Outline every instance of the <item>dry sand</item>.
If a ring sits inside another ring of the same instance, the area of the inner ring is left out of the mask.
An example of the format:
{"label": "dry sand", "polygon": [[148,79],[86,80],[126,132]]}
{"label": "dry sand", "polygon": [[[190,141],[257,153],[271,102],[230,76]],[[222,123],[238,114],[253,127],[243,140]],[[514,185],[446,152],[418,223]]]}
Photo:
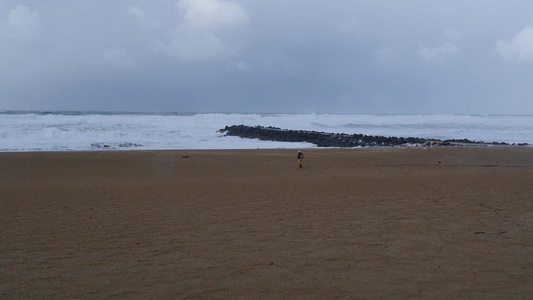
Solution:
{"label": "dry sand", "polygon": [[366,299],[525,299],[533,296],[533,147],[459,147],[455,148],[305,149],[304,169],[297,168],[296,150],[270,150],[12,153],[0,153],[0,298],[136,298],[315,299],[334,298]]}

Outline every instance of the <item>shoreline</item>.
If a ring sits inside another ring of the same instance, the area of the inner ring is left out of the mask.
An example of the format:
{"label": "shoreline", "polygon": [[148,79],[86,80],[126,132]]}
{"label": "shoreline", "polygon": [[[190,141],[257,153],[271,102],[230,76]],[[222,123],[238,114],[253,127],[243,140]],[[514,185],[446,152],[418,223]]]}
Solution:
{"label": "shoreline", "polygon": [[486,147],[342,148],[306,148],[302,170],[297,167],[296,149],[200,150],[154,150],[15,152],[0,152],[0,178],[2,239],[0,245],[0,289],[4,298],[154,298],[357,298],[424,298],[439,299],[462,298],[528,298],[533,284],[533,202],[533,147],[490,146]]}
{"label": "shoreline", "polygon": [[[100,152],[104,153],[109,152],[150,152],[187,151],[234,151],[275,150],[291,150],[296,151],[299,149],[316,149],[320,150],[337,149],[353,150],[368,149],[379,149],[383,148],[388,149],[412,149],[450,147],[455,147],[459,148],[464,147],[485,148],[483,147],[494,148],[501,148],[505,149],[510,148],[533,148],[533,144],[523,143],[513,143],[509,144],[499,143],[493,143],[475,142],[467,143],[455,142],[448,146],[442,146],[437,144],[427,145],[408,145],[386,146],[374,146],[340,147],[321,147],[317,146],[307,147],[298,147],[260,148],[215,148],[203,149],[199,148],[187,149],[183,148],[177,149],[155,149],[115,148],[107,148],[76,150],[24,150],[0,151],[0,153],[67,153]],[[428,141],[434,142],[439,140],[434,140],[428,139]]]}

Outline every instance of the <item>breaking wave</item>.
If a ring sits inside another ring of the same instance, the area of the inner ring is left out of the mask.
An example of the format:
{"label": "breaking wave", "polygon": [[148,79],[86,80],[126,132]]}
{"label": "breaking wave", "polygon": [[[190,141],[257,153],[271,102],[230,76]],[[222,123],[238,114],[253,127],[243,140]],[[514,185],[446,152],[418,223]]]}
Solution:
{"label": "breaking wave", "polygon": [[0,116],[0,151],[56,151],[97,150],[112,149],[116,150],[181,149],[242,149],[265,148],[290,148],[313,147],[310,144],[251,140],[225,136],[217,131],[227,125],[270,126],[288,129],[388,136],[445,139],[468,139],[473,141],[519,143],[533,144],[533,115],[367,115],[345,114],[265,114],[211,113],[126,113],[104,112],[27,112],[1,111]]}

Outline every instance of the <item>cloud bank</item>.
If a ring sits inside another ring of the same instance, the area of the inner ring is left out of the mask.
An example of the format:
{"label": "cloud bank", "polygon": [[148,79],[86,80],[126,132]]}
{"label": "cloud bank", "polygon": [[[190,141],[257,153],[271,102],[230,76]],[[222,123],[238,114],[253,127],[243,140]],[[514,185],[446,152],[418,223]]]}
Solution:
{"label": "cloud bank", "polygon": [[35,2],[7,0],[0,3],[0,109],[186,111],[403,113],[533,113],[533,88],[527,79],[533,75],[533,22],[528,12],[533,11],[533,3],[518,1],[386,1],[337,1],[333,4],[319,1],[169,0],[151,2],[143,0],[125,1],[82,0],[76,1]]}

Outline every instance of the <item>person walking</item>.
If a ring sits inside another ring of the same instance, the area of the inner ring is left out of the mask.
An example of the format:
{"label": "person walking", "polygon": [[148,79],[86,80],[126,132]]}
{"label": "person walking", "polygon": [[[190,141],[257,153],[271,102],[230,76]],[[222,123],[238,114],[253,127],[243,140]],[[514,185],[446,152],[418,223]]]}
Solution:
{"label": "person walking", "polygon": [[298,160],[299,168],[302,168],[302,163],[304,156],[302,152],[301,151],[300,149],[298,152]]}

